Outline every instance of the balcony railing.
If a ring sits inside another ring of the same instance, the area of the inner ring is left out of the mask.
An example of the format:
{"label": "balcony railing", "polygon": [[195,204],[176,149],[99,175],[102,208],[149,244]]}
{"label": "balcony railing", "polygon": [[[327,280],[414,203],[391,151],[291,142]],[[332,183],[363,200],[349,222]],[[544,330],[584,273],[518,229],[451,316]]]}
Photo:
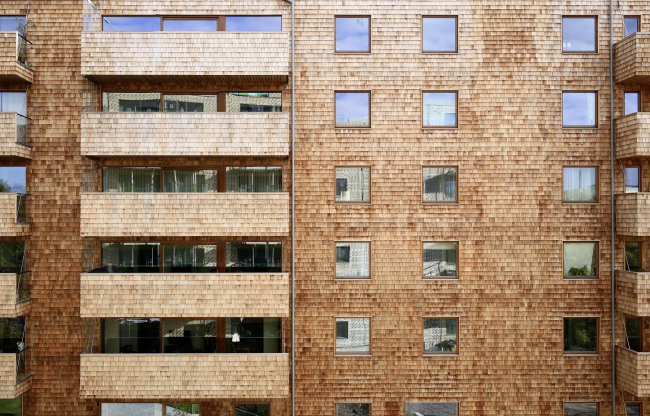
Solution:
{"label": "balcony railing", "polygon": [[17,62],[21,64],[26,68],[29,69],[28,62],[28,49],[32,43],[25,37],[18,33],[17,38]]}
{"label": "balcony railing", "polygon": [[22,302],[31,299],[31,289],[32,287],[31,272],[25,272],[16,274],[16,296],[17,302]]}
{"label": "balcony railing", "polygon": [[30,351],[30,346],[21,351],[16,354],[16,384],[18,384],[27,378],[31,376],[31,372],[29,367],[28,362]]}
{"label": "balcony railing", "polygon": [[17,114],[16,121],[16,141],[18,144],[27,145],[27,132],[28,122],[32,120],[30,118],[20,114]]}

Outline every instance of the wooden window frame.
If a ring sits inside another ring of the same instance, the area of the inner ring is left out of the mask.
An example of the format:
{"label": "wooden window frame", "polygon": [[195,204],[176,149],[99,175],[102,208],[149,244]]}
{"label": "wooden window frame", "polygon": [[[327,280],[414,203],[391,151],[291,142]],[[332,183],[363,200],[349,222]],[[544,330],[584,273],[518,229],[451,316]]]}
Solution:
{"label": "wooden window frame", "polygon": [[[334,18],[334,53],[337,54],[372,54],[372,19],[371,15],[335,15]],[[337,37],[337,19],[345,19],[347,18],[351,19],[368,18],[368,51],[361,50],[347,51],[337,51],[336,47]]]}
{"label": "wooden window frame", "polygon": [[[421,331],[423,337],[421,341],[422,355],[424,357],[454,357],[460,355],[460,316],[433,316],[427,315],[422,317],[421,321],[422,325],[422,333]],[[456,319],[456,352],[426,352],[424,349],[424,323],[425,319]]]}
{"label": "wooden window frame", "polygon": [[566,404],[578,404],[582,403],[589,404],[596,404],[597,406],[597,415],[599,416],[600,414],[600,402],[593,401],[587,400],[573,400],[569,401],[563,401],[562,416],[566,415],[566,409],[565,411]]}
{"label": "wooden window frame", "polygon": [[[372,280],[372,240],[334,240],[334,256],[333,260],[334,272],[334,276],[335,280],[346,281],[346,280],[361,281],[365,281]],[[368,244],[369,255],[368,257],[369,261],[368,268],[368,276],[337,276],[336,270],[337,260],[337,245],[346,243],[351,244]]]}
{"label": "wooden window frame", "polygon": [[[459,165],[421,165],[421,201],[423,205],[459,205]],[[456,190],[455,201],[424,201],[425,191],[425,185],[424,170],[431,168],[454,168],[456,172]]]}
{"label": "wooden window frame", "polygon": [[[562,260],[563,280],[588,280],[595,281],[600,280],[601,266],[600,255],[601,257],[600,246],[600,240],[562,240]],[[566,243],[596,243],[596,252],[597,256],[596,263],[596,276],[567,276],[566,274],[564,256],[565,255],[564,250]]]}
{"label": "wooden window frame", "polygon": [[[459,53],[459,19],[458,15],[421,15],[421,52],[424,54],[444,54],[453,55]],[[455,18],[455,51],[446,51],[424,50],[424,19],[435,19],[438,18]]]}
{"label": "wooden window frame", "polygon": [[[562,129],[571,130],[584,129],[597,130],[599,127],[599,91],[597,90],[562,90],[561,92],[562,96],[561,97]],[[595,96],[595,125],[570,125],[568,126],[564,124],[564,93],[593,93]]]}
{"label": "wooden window frame", "polygon": [[[420,245],[421,249],[421,272],[422,280],[439,281],[437,280],[450,281],[455,281],[460,279],[460,240],[422,240]],[[456,248],[456,276],[424,276],[424,245],[433,243],[451,243],[455,244]]]}
{"label": "wooden window frame", "polygon": [[[595,55],[599,54],[599,19],[598,15],[562,15],[561,24],[561,33],[560,31],[561,40],[560,45],[562,55]],[[564,33],[563,28],[564,30],[565,19],[588,19],[586,18],[594,19],[595,38],[594,41],[595,51],[564,51]]]}
{"label": "wooden window frame", "polygon": [[[352,357],[356,356],[363,357],[372,356],[372,324],[372,316],[367,315],[363,316],[347,315],[334,315],[333,318],[334,351],[334,357]],[[337,330],[336,326],[337,322],[337,319],[368,319],[368,352],[338,352],[336,344],[337,336]]]}
{"label": "wooden window frame", "polygon": [[640,413],[638,413],[642,416],[644,415],[644,405],[643,401],[626,401],[625,403],[625,407],[624,412],[625,410],[625,416],[627,416],[627,405],[630,404],[638,404],[640,408]]}
{"label": "wooden window frame", "polygon": [[[601,316],[582,316],[568,315],[566,316],[562,316],[562,332],[561,336],[562,340],[561,344],[563,348],[562,347],[562,352],[564,357],[593,357],[600,356],[601,346],[601,337],[602,333],[601,326]],[[566,326],[566,319],[596,319],[597,327],[597,344],[595,352],[584,351],[574,352],[564,350],[565,346],[564,334]]]}
{"label": "wooden window frame", "polygon": [[[372,90],[334,90],[334,128],[337,130],[342,130],[351,129],[355,130],[360,129],[371,129],[372,125]],[[337,113],[336,96],[339,93],[350,93],[354,94],[359,93],[363,93],[368,95],[368,126],[337,126],[336,115]]]}
{"label": "wooden window frame", "polygon": [[[421,90],[420,99],[421,97],[421,110],[420,114],[421,118],[421,125],[422,129],[429,130],[435,130],[439,129],[450,130],[459,129],[459,90]],[[424,125],[424,94],[428,93],[451,93],[455,94],[455,126],[432,126]]]}
{"label": "wooden window frame", "polygon": [[638,107],[636,112],[628,114],[628,115],[632,115],[637,113],[642,112],[642,91],[640,90],[636,90],[632,91],[624,91],[623,93],[624,97],[623,104],[623,111],[624,115],[622,116],[625,116],[625,109],[626,103],[625,96],[628,94],[637,94],[638,96]]}
{"label": "wooden window frame", "polygon": [[624,265],[623,270],[627,272],[638,273],[640,273],[634,271],[628,270],[627,257],[627,252],[626,247],[628,243],[635,243],[639,244],[639,269],[643,269],[644,264],[643,257],[643,241],[641,240],[627,240],[627,239],[623,241],[623,245],[624,251],[623,249],[624,259]]}
{"label": "wooden window frame", "polygon": [[[334,165],[334,203],[342,205],[371,205],[372,201],[372,165]],[[369,184],[368,195],[368,201],[337,201],[337,171],[339,168],[344,169],[351,168],[368,169]]]}
{"label": "wooden window frame", "polygon": [[338,411],[337,406],[340,404],[368,404],[369,406],[369,416],[372,416],[372,402],[370,401],[335,401],[334,404],[334,411],[333,416],[338,416]]}
{"label": "wooden window frame", "polygon": [[642,316],[633,315],[627,314],[623,314],[624,324],[624,333],[625,349],[629,349],[627,341],[628,341],[627,332],[627,319],[640,319],[640,332],[639,336],[640,340],[640,351],[635,351],[638,353],[648,353],[644,347],[645,333],[645,328],[646,319]]}
{"label": "wooden window frame", "polygon": [[634,33],[642,32],[641,23],[642,25],[642,16],[640,15],[624,15],[623,18],[623,39],[633,35],[625,35],[625,20],[628,19],[636,19],[637,21],[637,32]]}
{"label": "wooden window frame", "polygon": [[258,405],[268,405],[269,407],[269,416],[273,416],[274,414],[273,402],[272,401],[260,400],[256,400],[245,399],[241,400],[237,400],[233,403],[232,407],[233,415],[236,415],[236,409],[238,405],[251,405],[249,404]]}
{"label": "wooden window frame", "polygon": [[[597,165],[562,165],[562,205],[600,205],[600,167]],[[596,201],[568,201],[564,199],[565,187],[565,177],[566,169],[572,169],[574,168],[579,169],[592,168],[596,170]]]}

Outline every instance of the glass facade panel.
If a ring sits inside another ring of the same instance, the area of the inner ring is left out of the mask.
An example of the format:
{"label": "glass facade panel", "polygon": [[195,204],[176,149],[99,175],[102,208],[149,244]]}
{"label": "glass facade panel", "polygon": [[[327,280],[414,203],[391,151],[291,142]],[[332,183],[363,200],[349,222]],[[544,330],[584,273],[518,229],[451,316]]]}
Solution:
{"label": "glass facade panel", "polygon": [[0,192],[8,192],[26,194],[26,167],[20,166],[5,166],[0,168]]}
{"label": "glass facade panel", "polygon": [[625,110],[625,115],[632,114],[641,111],[640,104],[641,104],[640,97],[640,92],[624,92]]}
{"label": "glass facade panel", "polygon": [[160,104],[161,94],[154,92],[104,92],[102,95],[102,107],[104,112],[160,112]]}
{"label": "glass facade panel", "polygon": [[102,349],[103,353],[115,354],[120,353],[161,353],[160,326],[160,318],[107,318],[102,320],[103,347]]}
{"label": "glass facade panel", "polygon": [[0,31],[15,31],[19,33],[24,33],[24,29],[22,29],[26,27],[26,16],[0,16]]}
{"label": "glass facade panel", "polygon": [[217,353],[217,324],[216,320],[177,320],[165,319],[163,322],[163,353]]}
{"label": "glass facade panel", "polygon": [[269,193],[282,191],[282,167],[228,167],[226,170],[226,191],[231,192],[248,193],[252,192]]}
{"label": "glass facade panel", "polygon": [[370,202],[370,168],[364,167],[336,167],[336,202]]}
{"label": "glass facade panel", "polygon": [[204,32],[217,31],[217,19],[163,19],[163,31],[200,31]]}
{"label": "glass facade panel", "polygon": [[0,92],[0,112],[15,112],[21,115],[25,116],[27,115],[26,92]]}
{"label": "glass facade panel", "polygon": [[226,31],[239,32],[277,32],[282,31],[282,16],[226,16]]}
{"label": "glass facade panel", "polygon": [[406,416],[458,416],[458,403],[452,402],[406,402]]}
{"label": "glass facade panel", "polygon": [[[360,353],[365,354],[370,353],[370,318],[336,318],[337,327],[336,334],[336,353]],[[343,322],[347,323],[347,330],[345,336],[338,336],[344,334],[339,331],[339,322]]]}
{"label": "glass facade panel", "polygon": [[226,272],[231,273],[278,272],[282,272],[282,243],[278,242],[228,242],[226,245]]}
{"label": "glass facade panel", "polygon": [[457,127],[457,93],[453,92],[425,92],[423,95],[423,123],[424,127]]}
{"label": "glass facade panel", "polygon": [[160,182],[161,168],[155,168],[107,167],[103,169],[103,192],[144,193],[160,192]]}
{"label": "glass facade panel", "polygon": [[351,242],[341,242],[336,244],[336,278],[370,278],[370,243],[366,242],[361,242],[357,243]]}
{"label": "glass facade panel", "polygon": [[625,193],[636,193],[640,192],[640,166],[631,166],[629,167],[625,167]]}
{"label": "glass facade panel", "polygon": [[423,52],[457,52],[457,47],[456,43],[457,39],[457,21],[456,17],[427,17],[423,19]]}
{"label": "glass facade panel", "polygon": [[336,127],[370,127],[370,92],[335,92],[336,120]]}
{"label": "glass facade panel", "polygon": [[598,277],[598,244],[595,242],[564,242],[564,277]]}
{"label": "glass facade panel", "polygon": [[207,192],[217,192],[217,170],[165,170],[163,174],[164,178],[164,192],[206,193]]}
{"label": "glass facade panel", "polygon": [[0,399],[0,416],[22,416],[22,396],[17,397],[12,399]]}
{"label": "glass facade panel", "polygon": [[563,127],[596,127],[597,122],[596,118],[597,114],[597,94],[594,92],[563,92]]}
{"label": "glass facade panel", "polygon": [[453,242],[435,242],[433,243],[423,243],[423,269],[425,278],[436,277],[457,277],[457,243]]}
{"label": "glass facade panel", "polygon": [[25,271],[24,260],[26,242],[0,242],[0,273],[20,273]]}
{"label": "glass facade panel", "polygon": [[282,353],[282,318],[226,318],[226,353]]}
{"label": "glass facade panel", "polygon": [[576,52],[580,53],[589,52],[596,52],[596,25],[597,19],[594,17],[563,17],[563,33],[562,37],[563,47],[563,52]]}
{"label": "glass facade panel", "polygon": [[423,197],[424,202],[457,202],[457,169],[454,167],[432,167],[423,169],[423,178],[424,182]]}
{"label": "glass facade panel", "polygon": [[217,95],[183,95],[179,94],[175,95],[169,95],[165,94],[163,98],[164,104],[164,112],[217,112]]}
{"label": "glass facade panel", "polygon": [[228,92],[226,95],[226,112],[282,112],[282,92]]}
{"label": "glass facade panel", "polygon": [[342,404],[336,404],[336,416],[370,416],[370,404],[366,403],[346,403]]}
{"label": "glass facade panel", "polygon": [[24,340],[25,320],[24,316],[19,318],[0,318],[0,353],[9,353],[14,354],[19,352],[25,350],[26,346]]}
{"label": "glass facade panel", "polygon": [[181,273],[185,272],[194,273],[217,273],[217,245],[163,245],[163,273]]}
{"label": "glass facade panel", "polygon": [[626,270],[638,272],[641,271],[641,243],[637,242],[626,242],[625,244],[626,266]]}
{"label": "glass facade panel", "polygon": [[575,353],[594,353],[598,352],[598,318],[564,318],[564,351]]}
{"label": "glass facade panel", "polygon": [[157,243],[102,243],[102,267],[109,273],[156,273],[160,272],[159,263],[159,249],[160,245]]}
{"label": "glass facade panel", "polygon": [[563,182],[564,186],[563,193],[563,198],[564,202],[597,202],[598,193],[597,190],[597,167],[565,167],[563,174]]}
{"label": "glass facade panel", "polygon": [[564,416],[598,416],[598,403],[564,403]]}
{"label": "glass facade panel", "polygon": [[236,407],[236,416],[270,416],[270,404],[237,404]]}
{"label": "glass facade panel", "polygon": [[103,16],[103,31],[135,32],[142,31],[153,32],[160,31],[160,16]]}
{"label": "glass facade panel", "polygon": [[336,17],[336,52],[370,52],[370,18],[366,17]]}
{"label": "glass facade panel", "polygon": [[639,31],[639,18],[637,17],[625,17],[624,20],[625,33],[624,36],[626,37],[635,33]]}
{"label": "glass facade panel", "polygon": [[457,318],[424,318],[424,353],[453,353],[457,351]]}

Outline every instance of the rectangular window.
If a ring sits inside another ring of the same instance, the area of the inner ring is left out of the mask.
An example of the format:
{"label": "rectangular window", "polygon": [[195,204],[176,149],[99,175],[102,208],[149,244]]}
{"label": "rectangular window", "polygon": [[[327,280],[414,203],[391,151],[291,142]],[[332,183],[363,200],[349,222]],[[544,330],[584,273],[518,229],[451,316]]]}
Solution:
{"label": "rectangular window", "polygon": [[370,202],[370,167],[336,167],[336,202]]}
{"label": "rectangular window", "polygon": [[21,16],[18,15],[14,16],[0,16],[0,31],[5,31],[22,33],[24,32],[23,28],[26,28],[26,16]]}
{"label": "rectangular window", "polygon": [[597,93],[594,91],[578,91],[574,92],[562,92],[563,116],[563,127],[578,128],[592,128],[597,127]]}
{"label": "rectangular window", "polygon": [[25,271],[24,265],[24,261],[26,242],[0,242],[0,273],[21,273]]}
{"label": "rectangular window", "polygon": [[163,335],[163,353],[217,353],[217,324],[216,320],[183,320],[165,319],[163,322],[162,337]]}
{"label": "rectangular window", "polygon": [[26,191],[26,167],[22,166],[2,166],[0,169],[0,192],[20,193],[25,195]]}
{"label": "rectangular window", "polygon": [[140,31],[151,32],[156,32],[161,30],[160,16],[103,16],[102,20],[103,22],[103,31],[128,32],[136,32]]}
{"label": "rectangular window", "polygon": [[428,203],[452,203],[457,202],[457,176],[458,172],[456,167],[423,167],[423,202]]}
{"label": "rectangular window", "polygon": [[423,278],[457,278],[457,242],[423,242]]}
{"label": "rectangular window", "polygon": [[282,272],[282,243],[278,242],[226,242],[226,273],[278,273]]}
{"label": "rectangular window", "polygon": [[640,19],[639,16],[625,16],[624,19],[624,36],[626,37],[631,35],[639,31],[640,24],[639,26]]}
{"label": "rectangular window", "polygon": [[457,353],[457,336],[458,318],[424,318],[424,353]]}
{"label": "rectangular window", "polygon": [[155,403],[101,403],[101,416],[122,416],[127,415],[150,416],[163,416],[162,412],[163,404]]}
{"label": "rectangular window", "polygon": [[282,31],[282,16],[226,16],[226,31],[233,32],[278,32]]}
{"label": "rectangular window", "polygon": [[335,42],[335,52],[344,52],[369,53],[371,49],[371,38],[370,17],[366,16],[352,16],[350,17],[335,17],[335,24],[336,37]]}
{"label": "rectangular window", "polygon": [[371,92],[335,92],[335,109],[336,127],[357,128],[368,128],[371,124],[370,118],[371,96]]}
{"label": "rectangular window", "polygon": [[597,52],[597,18],[593,17],[563,16],[562,33],[563,53],[593,53]]}
{"label": "rectangular window", "polygon": [[204,193],[211,192],[217,192],[217,170],[181,170],[174,169],[163,171],[164,183],[164,192]]}
{"label": "rectangular window", "polygon": [[[336,354],[370,354],[370,336],[371,326],[370,318],[336,318]],[[347,336],[343,337],[339,337],[339,322],[347,322]]]}
{"label": "rectangular window", "polygon": [[207,19],[172,18],[163,18],[163,31],[199,31],[204,32],[217,31],[217,18]]}
{"label": "rectangular window", "polygon": [[120,167],[107,167],[102,170],[103,176],[103,192],[134,193],[149,193],[160,192],[160,185],[161,168],[142,168]]}
{"label": "rectangular window", "polygon": [[370,278],[370,242],[336,242],[336,278]]}
{"label": "rectangular window", "polygon": [[228,92],[226,95],[226,112],[282,112],[282,92]]}
{"label": "rectangular window", "polygon": [[577,354],[586,353],[590,354],[594,353],[598,353],[598,344],[599,318],[564,318],[564,352]]}
{"label": "rectangular window", "polygon": [[217,273],[217,245],[163,245],[163,273]]}
{"label": "rectangular window", "polygon": [[636,193],[640,192],[640,186],[641,170],[640,166],[626,166],[625,169],[625,193]]}
{"label": "rectangular window", "polygon": [[282,353],[282,318],[225,318],[226,330],[226,353]]}
{"label": "rectangular window", "polygon": [[236,404],[236,416],[270,416],[270,404]]}
{"label": "rectangular window", "polygon": [[217,95],[206,95],[184,94],[171,94],[169,95],[165,94],[163,98],[164,106],[164,112],[217,112]]}
{"label": "rectangular window", "polygon": [[102,267],[109,273],[159,273],[159,251],[160,245],[157,243],[102,243]]}
{"label": "rectangular window", "polygon": [[370,416],[370,403],[336,403],[336,416]]}
{"label": "rectangular window", "polygon": [[421,415],[426,416],[458,416],[458,402],[406,402],[406,416],[417,416]]}
{"label": "rectangular window", "polygon": [[564,403],[564,416],[598,416],[598,403],[587,403],[580,402],[576,403]]}
{"label": "rectangular window", "polygon": [[422,106],[423,118],[423,127],[450,128],[455,128],[458,126],[457,121],[457,92],[448,91],[450,92],[423,92]]}
{"label": "rectangular window", "polygon": [[598,242],[564,242],[564,278],[580,278],[584,277],[593,278],[598,278]]}
{"label": "rectangular window", "polygon": [[23,116],[27,116],[26,92],[0,92],[0,112],[15,112]]}
{"label": "rectangular window", "polygon": [[435,17],[424,17],[422,22],[423,26],[423,52],[440,53],[454,53],[458,52],[457,46],[458,28],[458,16],[437,16]]}
{"label": "rectangular window", "polygon": [[625,258],[626,262],[625,266],[625,270],[637,272],[642,271],[642,242],[625,242]]}
{"label": "rectangular window", "polygon": [[641,92],[624,92],[625,110],[625,115],[636,113],[641,111]]}
{"label": "rectangular window", "polygon": [[22,416],[22,395],[12,399],[0,399],[0,415],[5,416]]}
{"label": "rectangular window", "polygon": [[627,317],[625,320],[625,324],[627,347],[632,350],[638,352],[643,352],[643,319],[638,317]]}
{"label": "rectangular window", "polygon": [[633,403],[627,402],[626,405],[626,416],[643,416],[642,407],[642,403],[640,402]]}
{"label": "rectangular window", "polygon": [[104,112],[160,112],[161,98],[161,94],[156,92],[103,92],[102,97],[102,107]]}
{"label": "rectangular window", "polygon": [[158,318],[107,318],[102,320],[102,336],[103,345],[102,349],[103,353],[115,354],[122,353],[161,353],[160,340],[161,320]]}
{"label": "rectangular window", "polygon": [[598,202],[598,169],[595,167],[563,167],[563,202],[578,203],[591,203]]}
{"label": "rectangular window", "polygon": [[226,170],[226,192],[245,193],[263,193],[282,192],[282,167],[228,167]]}

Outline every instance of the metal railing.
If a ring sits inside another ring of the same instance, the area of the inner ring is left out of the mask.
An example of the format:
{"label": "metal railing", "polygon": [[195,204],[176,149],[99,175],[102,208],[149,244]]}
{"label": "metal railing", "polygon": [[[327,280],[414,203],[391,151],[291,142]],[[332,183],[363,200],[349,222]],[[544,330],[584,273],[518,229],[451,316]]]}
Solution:
{"label": "metal railing", "polygon": [[28,45],[33,45],[29,40],[19,33],[17,33],[17,62],[24,66],[24,67],[29,69],[27,58],[28,53]]}
{"label": "metal railing", "polygon": [[17,193],[16,210],[16,223],[27,223],[27,200],[28,194]]}
{"label": "metal railing", "polygon": [[31,299],[31,289],[32,285],[31,276],[31,272],[25,272],[21,273],[16,273],[16,295],[17,303],[30,299]]}
{"label": "metal railing", "polygon": [[16,384],[18,384],[23,380],[32,375],[28,363],[29,354],[28,352],[32,348],[28,347],[16,353]]}
{"label": "metal railing", "polygon": [[16,122],[16,129],[17,127],[16,136],[16,142],[19,144],[27,145],[27,130],[28,122],[32,120],[28,117],[17,113]]}

